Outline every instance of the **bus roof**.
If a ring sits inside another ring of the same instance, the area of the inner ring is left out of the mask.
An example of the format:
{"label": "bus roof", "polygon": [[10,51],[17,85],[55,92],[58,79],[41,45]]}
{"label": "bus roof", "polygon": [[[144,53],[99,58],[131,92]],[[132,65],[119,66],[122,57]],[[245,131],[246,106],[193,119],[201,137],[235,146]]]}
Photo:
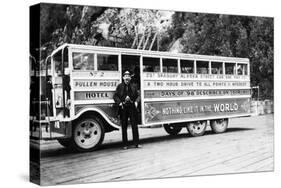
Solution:
{"label": "bus roof", "polygon": [[118,53],[130,55],[144,55],[153,56],[172,57],[176,58],[193,59],[213,61],[235,62],[240,62],[249,63],[249,59],[247,58],[228,57],[224,56],[219,56],[203,55],[193,54],[181,53],[177,53],[158,51],[152,51],[137,49],[121,48],[113,47],[109,47],[95,46],[87,45],[69,44],[67,43],[62,45],[55,50],[53,51],[51,55],[53,55],[59,51],[60,50],[66,47],[69,47],[73,49],[82,49],[86,50],[103,51]]}

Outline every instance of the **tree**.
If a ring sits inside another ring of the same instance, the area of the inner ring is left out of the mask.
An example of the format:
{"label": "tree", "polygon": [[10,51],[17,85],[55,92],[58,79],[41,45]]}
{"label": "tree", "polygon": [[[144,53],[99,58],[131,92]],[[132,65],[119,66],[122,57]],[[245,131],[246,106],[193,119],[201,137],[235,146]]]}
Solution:
{"label": "tree", "polygon": [[179,51],[177,52],[210,55],[218,55],[232,57],[240,57],[249,58],[251,63],[251,84],[254,86],[259,85],[261,89],[261,98],[273,98],[273,18],[228,15],[195,13],[163,11],[144,9],[117,8],[50,4],[42,4],[40,18],[41,49],[47,49],[40,54],[43,59],[61,44],[68,43],[120,47],[131,48],[133,44],[139,45],[144,34],[144,41],[152,41],[153,36],[157,33],[158,39],[157,38],[158,49],[154,43],[153,50],[168,51]]}
{"label": "tree", "polygon": [[251,82],[252,86],[260,85],[261,91],[261,98],[273,98],[273,19],[269,18],[242,16],[224,15],[215,14],[189,13],[177,12],[173,16],[173,20],[171,29],[169,32],[172,39],[168,42],[180,41],[182,46],[181,52],[185,53],[189,53],[209,55],[218,55],[232,57],[241,57],[250,59],[251,71]]}

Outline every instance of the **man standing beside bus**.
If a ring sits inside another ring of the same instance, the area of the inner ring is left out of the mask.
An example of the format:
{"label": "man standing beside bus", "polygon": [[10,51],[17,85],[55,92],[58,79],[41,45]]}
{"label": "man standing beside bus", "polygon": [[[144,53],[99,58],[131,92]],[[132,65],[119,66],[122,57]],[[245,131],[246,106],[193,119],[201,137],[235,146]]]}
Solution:
{"label": "man standing beside bus", "polygon": [[113,97],[113,98],[115,102],[119,107],[119,111],[121,123],[122,134],[122,138],[124,146],[123,149],[128,149],[127,126],[128,128],[128,118],[130,118],[130,120],[133,136],[133,143],[137,149],[138,148],[142,147],[139,143],[139,135],[137,123],[137,116],[138,118],[137,109],[137,105],[139,100],[139,96],[136,88],[131,84],[130,85],[131,77],[130,73],[129,71],[125,71],[123,75],[123,80],[125,81],[121,83],[117,86],[116,91]]}

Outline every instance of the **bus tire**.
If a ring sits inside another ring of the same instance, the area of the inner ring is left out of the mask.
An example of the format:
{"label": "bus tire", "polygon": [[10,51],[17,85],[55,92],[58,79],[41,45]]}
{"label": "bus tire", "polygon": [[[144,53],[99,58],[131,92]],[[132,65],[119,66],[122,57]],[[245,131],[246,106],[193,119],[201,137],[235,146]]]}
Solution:
{"label": "bus tire", "polygon": [[187,126],[187,129],[191,136],[195,137],[204,135],[207,125],[207,121],[196,121],[194,122],[189,122]]}
{"label": "bus tire", "polygon": [[182,127],[173,125],[171,124],[164,124],[164,128],[166,132],[170,135],[176,136],[174,135],[176,135],[181,131]]}
{"label": "bus tire", "polygon": [[217,119],[215,120],[211,120],[210,122],[211,128],[214,133],[221,133],[225,132],[228,126],[228,119]]}
{"label": "bus tire", "polygon": [[81,152],[92,151],[98,148],[101,143],[102,143],[104,138],[105,132],[103,124],[101,120],[95,117],[96,118],[92,118],[78,119],[80,120],[74,122],[72,134],[71,144],[73,149],[74,149]]}
{"label": "bus tire", "polygon": [[60,143],[59,144],[67,148],[69,148],[71,144],[71,140],[69,139],[58,139],[56,140]]}

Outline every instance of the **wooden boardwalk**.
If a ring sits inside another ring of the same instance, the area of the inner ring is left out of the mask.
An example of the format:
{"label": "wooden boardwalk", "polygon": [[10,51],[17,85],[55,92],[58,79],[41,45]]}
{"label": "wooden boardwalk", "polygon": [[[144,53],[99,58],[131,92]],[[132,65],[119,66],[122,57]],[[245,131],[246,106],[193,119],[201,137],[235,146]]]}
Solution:
{"label": "wooden boardwalk", "polygon": [[203,137],[190,137],[185,129],[176,137],[172,137],[167,135],[163,128],[140,128],[140,136],[143,148],[138,149],[132,148],[128,150],[121,150],[121,132],[113,132],[105,136],[105,144],[98,151],[86,153],[74,153],[63,148],[56,141],[43,143],[42,147],[41,172],[41,181],[42,185],[80,183],[140,179],[173,177],[232,173],[239,173],[263,171],[272,171],[274,162],[273,157],[273,114],[268,115],[243,118],[231,119],[228,131],[222,134],[212,134],[209,129]]}

